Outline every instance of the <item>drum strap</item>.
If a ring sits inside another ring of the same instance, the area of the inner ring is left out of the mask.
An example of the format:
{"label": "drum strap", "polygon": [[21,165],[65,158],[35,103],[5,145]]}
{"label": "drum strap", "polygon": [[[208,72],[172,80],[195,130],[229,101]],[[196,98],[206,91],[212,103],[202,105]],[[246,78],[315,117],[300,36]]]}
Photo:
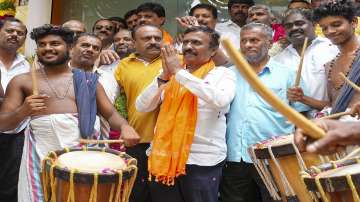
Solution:
{"label": "drum strap", "polygon": [[73,168],[70,172],[70,181],[69,192],[67,202],[75,202],[74,184],[74,175],[75,171]]}
{"label": "drum strap", "polygon": [[94,173],[94,179],[93,184],[90,195],[89,202],[97,202],[97,195],[98,179],[98,173]]}
{"label": "drum strap", "polygon": [[318,189],[320,193],[321,197],[322,198],[324,202],[330,202],[330,201],[326,194],[325,193],[325,192],[321,184],[320,180],[320,176],[319,175],[315,177],[315,182]]}

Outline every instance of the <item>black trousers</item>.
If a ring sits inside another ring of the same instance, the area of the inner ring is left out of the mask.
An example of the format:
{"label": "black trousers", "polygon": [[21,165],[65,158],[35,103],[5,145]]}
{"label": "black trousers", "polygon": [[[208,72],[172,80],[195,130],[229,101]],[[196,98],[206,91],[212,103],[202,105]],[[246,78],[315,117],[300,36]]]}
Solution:
{"label": "black trousers", "polygon": [[175,181],[175,186],[169,186],[154,181],[153,179],[150,183],[150,187],[152,199],[153,202],[218,202],[218,193],[222,170],[224,162],[223,162],[215,166],[208,166],[186,165],[186,175],[178,177]]}
{"label": "black trousers", "polygon": [[221,201],[224,202],[268,202],[273,201],[261,178],[258,173],[256,169],[252,163],[247,163],[242,161],[240,162],[226,162],[223,171],[223,175],[222,180],[220,186],[220,193]]}
{"label": "black trousers", "polygon": [[9,202],[17,202],[17,191],[19,171],[24,141],[24,135],[22,131],[18,134],[6,134],[0,133],[0,202],[4,201]]}
{"label": "black trousers", "polygon": [[137,160],[138,171],[137,175],[132,192],[130,196],[130,202],[151,202],[150,189],[149,191],[148,176],[149,178],[147,162],[148,158],[145,152],[148,148],[151,145],[147,143],[143,143],[135,146],[126,148],[126,153]]}

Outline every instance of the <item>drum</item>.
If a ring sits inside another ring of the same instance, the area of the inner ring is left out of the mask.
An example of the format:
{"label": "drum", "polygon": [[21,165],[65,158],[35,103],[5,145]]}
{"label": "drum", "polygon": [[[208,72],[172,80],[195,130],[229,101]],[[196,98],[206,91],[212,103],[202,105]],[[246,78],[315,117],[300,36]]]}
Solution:
{"label": "drum", "polygon": [[309,191],[319,194],[324,202],[359,202],[360,200],[359,196],[360,186],[360,158],[348,159],[344,161],[323,164],[317,167],[312,167],[302,174],[303,179]]}
{"label": "drum", "polygon": [[279,201],[302,201],[306,202],[311,201],[317,201],[317,197],[308,191],[300,175],[300,171],[306,170],[309,166],[318,165],[322,163],[329,162],[331,158],[308,153],[300,153],[294,143],[293,139],[293,135],[289,135],[285,136],[279,136],[269,140],[263,141],[249,147],[249,153],[259,174],[274,200]]}
{"label": "drum", "polygon": [[81,202],[85,201],[96,202],[118,202],[128,201],[137,173],[136,160],[128,155],[124,153],[109,149],[92,148],[82,147],[84,148],[65,149],[60,151],[50,152],[46,158],[42,161],[42,182],[45,201],[72,202]]}

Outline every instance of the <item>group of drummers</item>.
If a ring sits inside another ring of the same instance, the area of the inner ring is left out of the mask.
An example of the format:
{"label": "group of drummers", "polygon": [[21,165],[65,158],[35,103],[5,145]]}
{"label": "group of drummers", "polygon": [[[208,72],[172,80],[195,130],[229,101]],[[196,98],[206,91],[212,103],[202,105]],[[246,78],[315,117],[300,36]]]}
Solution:
{"label": "group of drummers", "polygon": [[30,38],[36,42],[36,53],[30,63],[18,51],[29,33],[24,23],[12,16],[0,19],[0,67],[1,71],[0,150],[0,201],[8,202],[67,201],[194,202],[319,201],[360,201],[360,171],[359,162],[360,126],[357,121],[360,113],[360,40],[357,34],[359,6],[354,0],[326,0],[320,1],[292,0],[279,21],[268,6],[255,3],[251,0],[228,0],[228,8],[230,20],[217,24],[217,8],[210,4],[200,3],[191,8],[189,15],[175,18],[184,32],[173,38],[163,27],[165,20],[165,9],[158,3],[144,3],[125,14],[124,19],[117,17],[99,19],[94,23],[91,32],[87,32],[84,23],[72,19],[61,25],[44,24],[29,31]]}

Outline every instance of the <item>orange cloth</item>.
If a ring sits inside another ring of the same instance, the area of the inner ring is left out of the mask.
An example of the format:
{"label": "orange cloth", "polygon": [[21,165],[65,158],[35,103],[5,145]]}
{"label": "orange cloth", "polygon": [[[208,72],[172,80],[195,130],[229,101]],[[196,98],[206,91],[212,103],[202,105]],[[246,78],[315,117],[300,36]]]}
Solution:
{"label": "orange cloth", "polygon": [[[164,100],[161,106],[156,125],[154,138],[152,144],[152,148],[148,162],[148,168],[150,176],[155,176],[156,181],[169,185],[173,185],[175,178],[181,175],[185,175],[185,168],[189,155],[195,131],[197,119],[197,97],[185,88],[173,77],[166,86],[164,92]],[[192,73],[198,78],[202,78],[215,67],[214,61],[210,61],[202,66]]]}
{"label": "orange cloth", "polygon": [[169,44],[173,44],[173,39],[171,35],[166,31],[163,29],[162,28],[163,37],[163,41]]}

